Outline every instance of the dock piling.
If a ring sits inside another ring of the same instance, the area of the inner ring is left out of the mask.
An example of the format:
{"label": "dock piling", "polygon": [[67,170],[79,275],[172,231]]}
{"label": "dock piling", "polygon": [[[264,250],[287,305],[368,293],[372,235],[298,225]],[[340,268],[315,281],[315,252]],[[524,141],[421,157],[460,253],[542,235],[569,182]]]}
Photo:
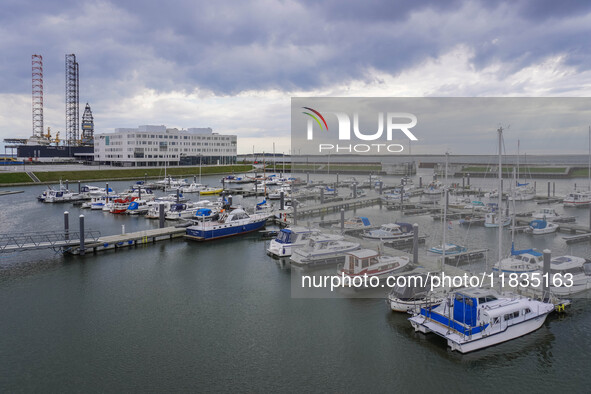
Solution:
{"label": "dock piling", "polygon": [[324,189],[323,187],[320,191],[320,203],[323,204],[324,204]]}
{"label": "dock piling", "polygon": [[65,182],[66,186],[66,190],[69,190],[69,182],[67,179]]}
{"label": "dock piling", "polygon": [[297,200],[293,199],[292,201],[293,211],[293,224],[296,225],[297,223]]}
{"label": "dock piling", "polygon": [[422,188],[422,176],[420,176],[419,179],[419,187]]}
{"label": "dock piling", "polygon": [[81,181],[78,181],[78,194],[82,193],[81,192]]}
{"label": "dock piling", "polygon": [[64,236],[66,240],[69,240],[69,213],[70,212],[66,211],[64,213]]}
{"label": "dock piling", "polygon": [[345,210],[341,208],[340,213],[340,225],[341,233],[345,232],[344,231],[345,215]]}
{"label": "dock piling", "polygon": [[339,185],[339,173],[337,173],[336,176],[336,183],[335,187],[338,187]]}
{"label": "dock piling", "polygon": [[80,215],[79,218],[79,222],[80,232],[79,230],[80,235],[79,244],[79,254],[84,256],[85,252],[85,247],[84,240],[85,242],[84,223],[84,215]]}
{"label": "dock piling", "polygon": [[379,184],[379,195],[382,195],[383,193],[383,181],[380,181]]}
{"label": "dock piling", "polygon": [[467,176],[467,186],[470,186],[470,173],[468,173]]}
{"label": "dock piling", "polygon": [[357,183],[353,183],[352,188],[353,186],[353,194],[352,192],[353,198],[357,198]]}
{"label": "dock piling", "polygon": [[307,172],[306,175],[306,184],[309,184],[310,180],[309,182],[309,172]]}
{"label": "dock piling", "polygon": [[[547,279],[550,272],[551,258],[551,250],[547,249],[543,249],[543,273],[542,277]],[[543,288],[542,297],[543,301],[547,301],[550,297],[549,290],[549,286],[548,280],[543,280]]]}
{"label": "dock piling", "polygon": [[547,197],[550,198],[550,181],[548,181],[547,190]]}
{"label": "dock piling", "polygon": [[159,206],[159,228],[164,228],[165,214],[164,208],[164,204],[160,203]]}
{"label": "dock piling", "polygon": [[413,265],[418,265],[418,257],[419,237],[419,231],[418,229],[419,227],[417,223],[414,223],[413,226]]}
{"label": "dock piling", "polygon": [[121,234],[124,235],[125,233],[125,226],[126,225],[122,224],[122,230]]}
{"label": "dock piling", "polygon": [[109,184],[107,182],[106,185],[105,189],[106,197],[106,202],[104,203],[108,203],[109,188]]}
{"label": "dock piling", "polygon": [[280,194],[280,210],[284,211],[285,206],[284,191],[281,191]]}
{"label": "dock piling", "polygon": [[176,193],[176,202],[179,203],[180,201],[180,188],[177,188]]}

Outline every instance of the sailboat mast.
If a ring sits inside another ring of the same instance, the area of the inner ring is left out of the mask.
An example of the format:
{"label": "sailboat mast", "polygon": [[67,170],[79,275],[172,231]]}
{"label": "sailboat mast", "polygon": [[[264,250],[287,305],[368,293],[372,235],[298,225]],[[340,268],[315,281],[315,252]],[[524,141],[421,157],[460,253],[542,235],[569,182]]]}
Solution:
{"label": "sailboat mast", "polygon": [[503,229],[502,208],[502,131],[502,127],[499,127],[498,132],[498,161],[499,165],[498,180],[498,191],[499,189],[498,198],[498,213],[497,217],[498,229],[498,248],[499,268],[499,272],[502,272],[501,262],[502,260],[502,233]]}
{"label": "sailboat mast", "polygon": [[[517,181],[515,182],[519,182],[520,178],[519,176],[520,172],[519,173],[520,155],[520,141],[518,138],[517,156],[517,175],[516,177]],[[516,184],[517,186],[517,183]]]}
{"label": "sailboat mast", "polygon": [[589,160],[588,169],[589,187],[590,192],[591,190],[591,126],[589,126]]}
{"label": "sailboat mast", "polygon": [[445,185],[444,187],[444,192],[443,199],[444,197],[443,203],[444,207],[443,218],[443,234],[442,255],[441,272],[445,271],[444,270],[444,268],[446,253],[446,238],[447,216],[447,205],[448,191]]}

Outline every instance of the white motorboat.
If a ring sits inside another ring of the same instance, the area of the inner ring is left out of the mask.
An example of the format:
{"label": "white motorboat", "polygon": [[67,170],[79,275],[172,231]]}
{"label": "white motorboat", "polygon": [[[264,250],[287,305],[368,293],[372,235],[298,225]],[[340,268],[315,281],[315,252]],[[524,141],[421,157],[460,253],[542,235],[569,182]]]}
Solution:
{"label": "white motorboat", "polygon": [[150,208],[154,203],[153,201],[141,200],[137,199],[134,201],[130,202],[125,212],[126,214],[131,215],[142,215],[147,213]]}
{"label": "white motorboat", "polygon": [[[561,296],[567,296],[591,289],[591,262],[583,258],[574,256],[567,255],[556,257],[551,259],[549,281],[550,287],[549,289],[551,293]],[[543,283],[542,274],[542,267],[538,272],[538,277],[542,279],[539,288],[541,288]],[[528,282],[533,285],[533,279]]]}
{"label": "white motorboat", "polygon": [[421,308],[419,312],[409,319],[415,331],[425,333],[432,332],[446,339],[448,346],[462,354],[491,346],[517,338],[532,332],[541,327],[547,317],[554,309],[554,304],[547,302],[543,302],[513,294],[507,295],[502,295],[490,289],[470,288],[451,293],[440,305],[433,307]]}
{"label": "white motorboat", "polygon": [[362,237],[370,239],[375,239],[387,241],[409,239],[413,237],[414,233],[413,227],[408,223],[388,223],[383,225],[378,229],[371,230],[365,231],[362,235]]}
{"label": "white motorboat", "polygon": [[393,202],[408,201],[410,197],[410,194],[406,193],[401,193],[398,191],[393,191],[395,192],[387,193],[382,195],[381,198],[384,202]]}
{"label": "white motorboat", "polygon": [[542,219],[551,220],[560,218],[560,215],[552,208],[543,208],[539,210],[532,214],[532,218],[537,219]]}
{"label": "white motorboat", "polygon": [[564,199],[562,204],[566,207],[580,207],[587,206],[591,205],[591,191],[577,191],[569,193]]}
{"label": "white motorboat", "polygon": [[402,271],[409,264],[410,258],[403,256],[396,257],[383,255],[373,250],[367,249],[360,249],[346,253],[345,263],[337,267],[337,274],[344,277],[348,277],[352,279],[358,277],[364,278],[365,276],[370,277],[376,277],[381,280],[389,276]]}
{"label": "white motorboat", "polygon": [[160,214],[160,205],[164,205],[164,212],[166,213],[170,208],[170,206],[174,203],[171,201],[157,201],[159,202],[154,202],[149,208],[145,216],[146,218],[153,219],[158,219]]}
{"label": "white motorboat", "polygon": [[170,209],[166,211],[165,216],[165,220],[176,220],[189,219],[194,218],[198,210],[205,207],[205,204],[196,204],[188,202],[186,203],[175,203],[171,204]]}
{"label": "white motorboat", "polygon": [[281,194],[283,191],[284,199],[284,200],[290,198],[291,198],[291,188],[289,187],[280,187],[269,193],[268,192],[268,196],[269,200],[278,200],[281,198]]}
{"label": "white motorboat", "polygon": [[287,257],[291,256],[294,249],[301,247],[307,244],[310,237],[314,235],[318,235],[320,231],[299,227],[288,227],[290,228],[281,229],[277,235],[277,237],[271,241],[267,250],[268,254],[278,257]]}
{"label": "white motorboat", "polygon": [[358,249],[360,244],[351,242],[344,241],[342,236],[329,234],[319,234],[310,237],[306,245],[292,251],[291,263],[298,266],[313,267],[324,266],[334,264],[344,263],[346,253]]}
{"label": "white motorboat", "polygon": [[559,225],[555,223],[542,219],[534,219],[529,224],[529,230],[532,234],[537,235],[553,233],[557,231],[559,227]]}
{"label": "white motorboat", "polygon": [[109,203],[112,203],[112,201],[119,198],[119,196],[109,194],[108,196],[104,196],[92,198],[90,202],[90,209],[93,210],[102,210],[105,205]]}
{"label": "white motorboat", "polygon": [[534,272],[542,268],[543,264],[543,254],[532,249],[520,250],[515,250],[512,245],[511,253],[509,257],[503,259],[499,262],[495,263],[492,268],[493,272],[516,273],[525,273]]}
{"label": "white motorboat", "polygon": [[50,190],[46,191],[46,194],[42,202],[48,203],[67,202],[74,201],[80,199],[80,194],[72,192],[66,189],[62,189],[58,190]]}
{"label": "white motorboat", "polygon": [[180,189],[180,193],[199,193],[207,187],[199,183],[192,183],[186,186],[182,186],[178,189]]}

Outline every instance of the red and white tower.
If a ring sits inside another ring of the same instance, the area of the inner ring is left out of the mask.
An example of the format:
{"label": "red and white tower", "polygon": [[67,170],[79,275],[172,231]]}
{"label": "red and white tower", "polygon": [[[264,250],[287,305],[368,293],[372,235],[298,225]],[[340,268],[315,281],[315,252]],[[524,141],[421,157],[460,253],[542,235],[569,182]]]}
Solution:
{"label": "red and white tower", "polygon": [[33,136],[42,137],[43,135],[43,63],[41,55],[34,54],[32,57],[32,116]]}

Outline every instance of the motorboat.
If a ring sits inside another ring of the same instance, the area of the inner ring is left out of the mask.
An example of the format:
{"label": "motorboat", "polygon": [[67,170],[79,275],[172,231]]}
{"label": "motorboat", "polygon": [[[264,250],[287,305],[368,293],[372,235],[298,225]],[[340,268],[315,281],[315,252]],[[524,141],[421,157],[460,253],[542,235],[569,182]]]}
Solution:
{"label": "motorboat", "polygon": [[532,234],[537,235],[552,233],[556,232],[560,226],[558,224],[542,219],[534,219],[529,224],[529,230]]}
{"label": "motorboat", "polygon": [[280,230],[275,239],[272,239],[267,249],[267,253],[273,256],[280,257],[288,257],[292,255],[293,249],[306,245],[311,236],[319,234],[319,230],[314,230],[301,227],[288,227]]}
{"label": "motorboat", "polygon": [[277,200],[281,199],[281,193],[283,192],[284,199],[292,198],[291,197],[291,188],[289,187],[281,187],[277,189],[276,189],[268,194],[268,198],[271,200]]}
{"label": "motorboat", "polygon": [[493,265],[492,271],[496,272],[513,273],[525,273],[534,272],[542,268],[543,264],[543,254],[532,249],[519,250],[515,250],[512,245],[510,256],[501,260]]}
{"label": "motorboat", "polygon": [[330,234],[319,234],[310,237],[306,245],[292,251],[291,261],[292,265],[303,266],[311,268],[335,264],[344,263],[346,253],[358,249],[360,244],[343,240],[342,236]]}
{"label": "motorboat", "polygon": [[[445,256],[456,255],[467,251],[467,248],[463,246],[455,244],[447,243],[445,245]],[[440,245],[432,247],[427,251],[429,252],[443,255],[444,251],[443,247]]]}
{"label": "motorboat", "polygon": [[181,186],[179,189],[180,193],[199,193],[207,187],[199,183],[192,183],[186,186]]}
{"label": "motorboat", "polygon": [[395,257],[391,256],[383,255],[373,250],[367,249],[360,249],[346,253],[345,258],[345,262],[337,267],[337,274],[344,277],[348,277],[352,279],[358,277],[364,278],[365,276],[370,277],[376,277],[381,280],[389,276],[400,272],[408,266],[410,259],[404,256]]}
{"label": "motorboat", "polygon": [[410,198],[410,194],[405,192],[406,193],[402,193],[399,191],[392,191],[394,192],[383,194],[380,198],[385,202],[393,202],[408,201]]}
{"label": "motorboat", "polygon": [[426,307],[439,305],[446,296],[448,289],[444,288],[438,287],[431,291],[431,281],[434,275],[423,273],[410,276],[401,275],[397,280],[395,285],[388,294],[386,301],[392,311],[406,313],[412,313]]}
{"label": "motorboat", "polygon": [[539,210],[532,214],[532,218],[537,219],[542,219],[551,220],[560,218],[560,215],[552,208],[543,208]]}
{"label": "motorboat", "polygon": [[[125,214],[130,203],[138,199],[138,197],[127,196],[127,197],[115,199],[113,200],[109,210],[110,213],[117,214]],[[105,204],[106,207],[109,204]]]}
{"label": "motorboat", "polygon": [[226,211],[222,213],[217,221],[197,221],[194,225],[187,227],[185,237],[192,240],[203,241],[239,235],[259,230],[265,226],[268,216],[267,214],[254,214],[250,215],[242,209],[235,209],[231,211]]}
{"label": "motorboat", "polygon": [[46,203],[68,202],[78,200],[80,199],[80,194],[72,192],[66,189],[61,189],[59,190],[47,190],[44,198],[42,201]]}
{"label": "motorboat", "polygon": [[514,294],[502,295],[490,289],[470,288],[452,292],[439,306],[421,308],[419,312],[409,319],[415,331],[425,333],[432,332],[444,338],[451,349],[464,353],[481,349],[517,338],[537,330],[544,322],[546,318],[554,309],[554,305],[549,302],[540,301]]}
{"label": "motorboat", "polygon": [[351,193],[349,195],[350,198],[359,198],[366,197],[367,195],[367,194],[364,190],[360,189],[358,189],[356,190],[356,194],[357,195],[353,196],[353,191],[351,191]]}
{"label": "motorboat", "polygon": [[[557,257],[551,259],[549,280],[550,288],[550,292],[559,296],[566,296],[570,295],[591,289],[591,261],[576,256],[566,255]],[[543,283],[542,273],[542,267],[538,272],[542,282],[538,287],[541,288]],[[533,284],[532,279],[528,283]]]}
{"label": "motorboat", "polygon": [[317,189],[318,190],[322,193],[323,193],[325,197],[331,196],[330,197],[337,195],[336,194],[336,190],[335,188],[331,188],[327,186],[318,186]]}
{"label": "motorboat", "polygon": [[591,205],[591,191],[577,191],[569,193],[564,199],[562,204],[566,207],[578,207],[587,206]]}
{"label": "motorboat", "polygon": [[125,213],[131,215],[142,215],[147,213],[150,208],[154,203],[153,201],[149,201],[137,199],[134,201],[130,202]]}
{"label": "motorboat", "polygon": [[223,188],[209,187],[207,187],[205,188],[199,192],[201,196],[202,195],[208,195],[219,194],[223,192]]}
{"label": "motorboat", "polygon": [[193,220],[204,221],[214,220],[218,218],[219,216],[220,211],[218,209],[211,207],[202,207],[197,209],[193,218],[192,217]]}
{"label": "motorboat", "polygon": [[[354,217],[344,221],[344,229],[360,229],[367,228],[371,226],[371,224],[368,218],[366,217]],[[332,227],[335,228],[340,228],[341,224],[339,223],[337,224],[333,224]]]}
{"label": "motorboat", "polygon": [[382,240],[387,241],[409,239],[414,236],[414,230],[411,224],[407,223],[389,223],[385,224],[382,224],[379,229],[369,230],[365,231],[362,235],[363,238]]}
{"label": "motorboat", "polygon": [[[499,216],[497,212],[489,212],[485,214],[485,220],[484,225],[485,227],[494,228],[498,228],[499,226]],[[507,216],[503,218],[502,227],[504,227],[508,226],[511,222],[511,217]]]}
{"label": "motorboat", "polygon": [[172,220],[195,219],[197,212],[201,209],[208,208],[210,212],[206,214],[202,210],[200,217],[201,219],[213,217],[217,212],[214,213],[212,209],[210,201],[201,201],[196,203],[189,202],[185,203],[175,203],[171,204],[169,209],[165,212],[165,220]]}
{"label": "motorboat", "polygon": [[153,219],[158,219],[160,216],[160,206],[163,205],[164,207],[164,212],[167,212],[170,208],[170,206],[174,203],[171,201],[155,201],[149,208],[145,216],[146,218]]}

